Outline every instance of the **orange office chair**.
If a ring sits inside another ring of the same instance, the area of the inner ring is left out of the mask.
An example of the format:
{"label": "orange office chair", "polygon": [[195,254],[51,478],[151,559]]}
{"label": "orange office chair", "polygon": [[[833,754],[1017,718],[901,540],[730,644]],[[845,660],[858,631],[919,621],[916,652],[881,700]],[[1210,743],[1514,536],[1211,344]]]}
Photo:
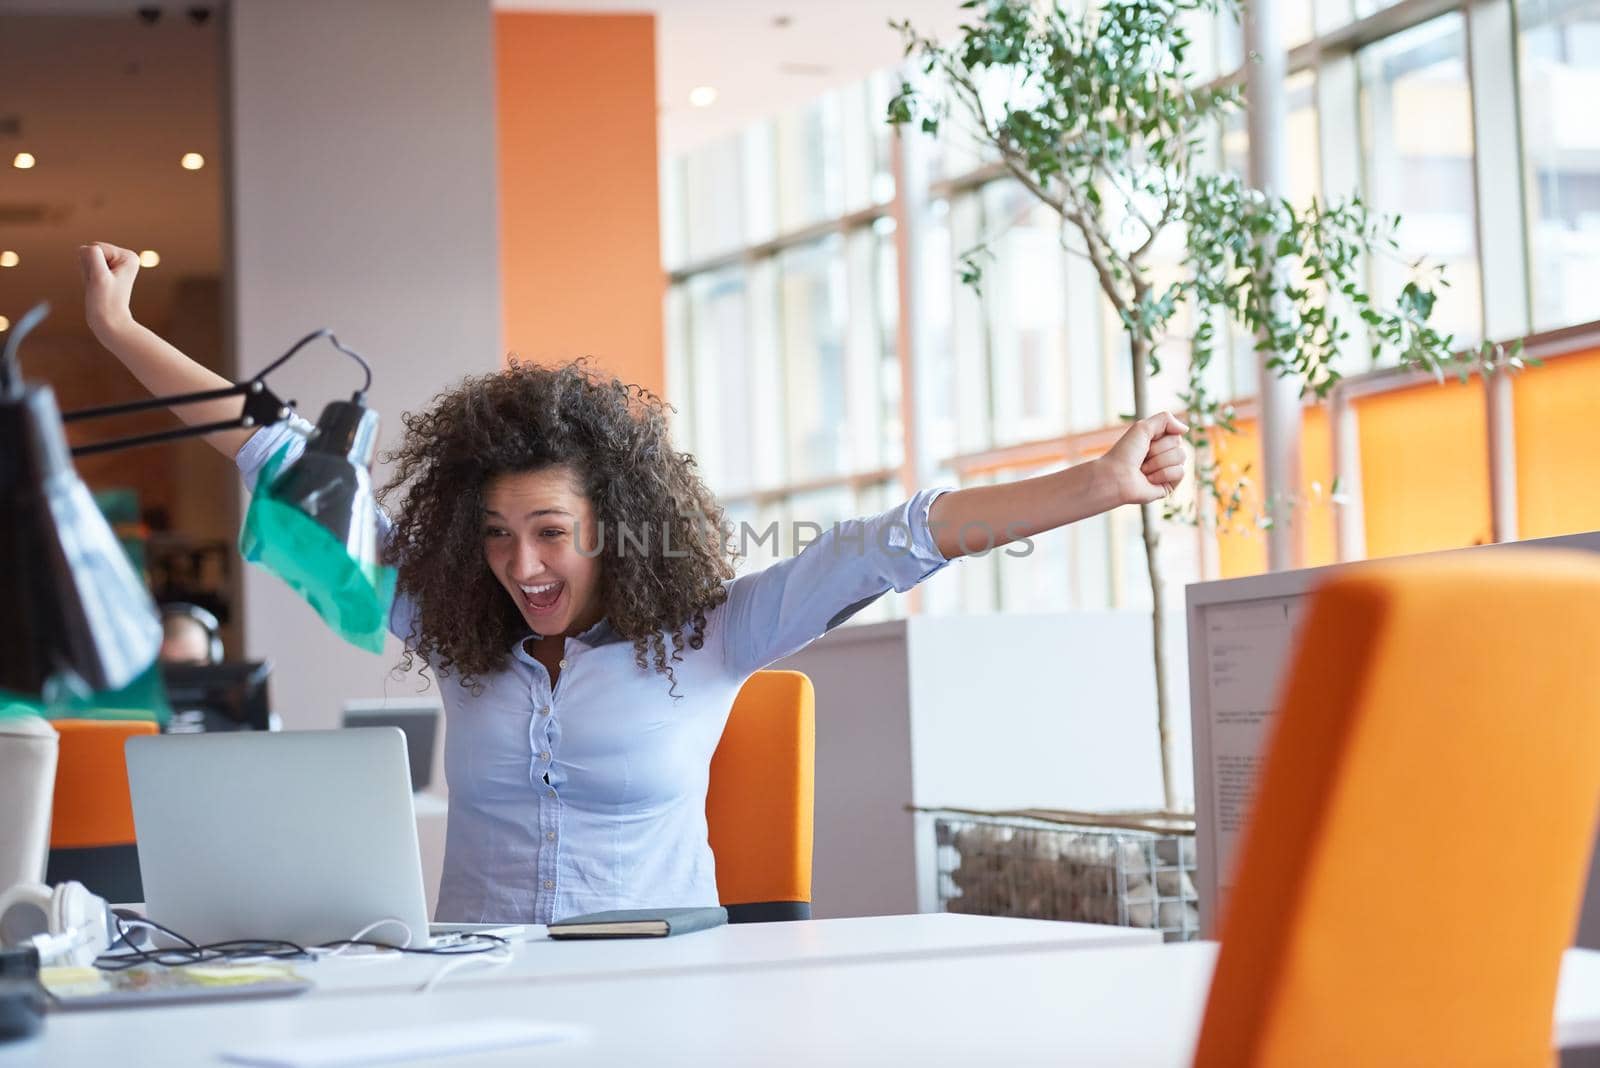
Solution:
{"label": "orange office chair", "polygon": [[1600,798],[1600,564],[1588,555],[1530,550],[1367,566],[1334,579],[1316,595],[1301,635],[1222,931],[1222,944],[1196,1055],[1198,1065],[1551,1064],[1554,1004],[1562,952],[1572,943]]}
{"label": "orange office chair", "polygon": [[737,697],[710,768],[707,813],[710,844],[715,855],[719,895],[732,923],[810,919],[814,808],[815,743],[814,688],[805,674],[792,671],[759,671],[748,679]]}
{"label": "orange office chair", "polygon": [[46,882],[51,885],[74,879],[110,902],[138,902],[144,900],[124,752],[125,741],[131,736],[157,733],[157,724],[146,720],[63,719],[51,721],[60,737]]}

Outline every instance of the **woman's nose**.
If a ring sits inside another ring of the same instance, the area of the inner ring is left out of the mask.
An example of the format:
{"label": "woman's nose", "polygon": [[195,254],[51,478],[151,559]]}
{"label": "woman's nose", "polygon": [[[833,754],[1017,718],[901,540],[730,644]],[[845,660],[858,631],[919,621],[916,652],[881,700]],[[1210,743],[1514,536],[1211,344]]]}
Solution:
{"label": "woman's nose", "polygon": [[544,569],[539,547],[535,541],[519,539],[515,549],[512,561],[512,572],[514,578],[525,580],[540,576]]}

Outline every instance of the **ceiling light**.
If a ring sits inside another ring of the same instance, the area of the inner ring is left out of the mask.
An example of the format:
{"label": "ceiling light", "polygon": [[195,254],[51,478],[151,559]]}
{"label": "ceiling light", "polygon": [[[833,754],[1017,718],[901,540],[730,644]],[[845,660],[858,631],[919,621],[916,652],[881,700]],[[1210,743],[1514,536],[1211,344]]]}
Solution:
{"label": "ceiling light", "polygon": [[32,154],[27,152],[19,152],[14,156],[13,165],[16,169],[30,169],[35,166],[36,160]]}
{"label": "ceiling light", "polygon": [[702,108],[711,106],[717,100],[718,94],[716,88],[709,86],[700,86],[691,90],[689,94],[689,101],[693,106]]}
{"label": "ceiling light", "polygon": [[10,329],[10,320],[6,317],[0,314],[0,332],[6,331]]}
{"label": "ceiling light", "polygon": [[195,152],[190,152],[184,154],[180,162],[183,169],[194,171],[202,169],[205,164],[205,159],[202,154]]}
{"label": "ceiling light", "polygon": [[161,261],[160,255],[155,250],[142,250],[139,254],[139,263],[141,267],[152,268],[158,266]]}
{"label": "ceiling light", "polygon": [[15,267],[19,265],[20,259],[18,253],[12,250],[0,251],[0,267]]}

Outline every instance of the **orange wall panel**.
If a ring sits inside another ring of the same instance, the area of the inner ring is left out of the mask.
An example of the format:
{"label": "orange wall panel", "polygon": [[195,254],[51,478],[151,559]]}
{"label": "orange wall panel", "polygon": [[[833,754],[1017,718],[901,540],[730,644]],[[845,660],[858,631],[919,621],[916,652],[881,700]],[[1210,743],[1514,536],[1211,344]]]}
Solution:
{"label": "orange wall panel", "polygon": [[1483,382],[1475,377],[1465,384],[1453,380],[1357,400],[1368,558],[1374,558],[1483,544],[1492,540]]}
{"label": "orange wall panel", "polygon": [[1261,510],[1260,486],[1261,464],[1259,432],[1255,421],[1238,420],[1236,433],[1218,430],[1213,436],[1218,469],[1218,481],[1225,496],[1233,485],[1241,480],[1247,481],[1241,507],[1231,519],[1219,518],[1218,541],[1220,575],[1225,578],[1262,573],[1267,567],[1265,536],[1256,522]]}
{"label": "orange wall panel", "polygon": [[[1263,573],[1267,568],[1266,536],[1257,519],[1265,512],[1260,492],[1262,476],[1258,425],[1254,420],[1238,420],[1236,434],[1216,434],[1219,477],[1225,488],[1241,477],[1248,482],[1241,510],[1218,531],[1219,567],[1222,578]],[[1332,449],[1326,411],[1323,407],[1302,409],[1300,460],[1301,481],[1293,519],[1299,530],[1303,567],[1336,562],[1336,544],[1332,497]]]}
{"label": "orange wall panel", "polygon": [[551,364],[586,354],[622,379],[661,394],[664,383],[663,273],[660,259],[654,16],[647,15],[577,15],[509,12],[495,14],[504,336],[509,351],[525,360]]}
{"label": "orange wall panel", "polygon": [[1594,447],[1594,416],[1600,396],[1600,350],[1567,356],[1543,366],[1523,370],[1513,380],[1519,538],[1538,538],[1600,529],[1600,495],[1591,488],[1600,483],[1600,451]]}

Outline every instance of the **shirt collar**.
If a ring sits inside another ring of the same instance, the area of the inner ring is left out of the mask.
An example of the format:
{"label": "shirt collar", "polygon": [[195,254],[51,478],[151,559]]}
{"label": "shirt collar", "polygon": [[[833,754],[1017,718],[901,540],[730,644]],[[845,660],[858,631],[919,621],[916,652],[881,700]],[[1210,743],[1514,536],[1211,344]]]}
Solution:
{"label": "shirt collar", "polygon": [[[608,619],[603,619],[571,639],[589,647],[594,647],[622,640],[611,626]],[[513,645],[513,653],[525,660],[531,659],[526,652],[524,643],[530,638],[537,639],[543,637],[536,632],[531,632],[518,638]]]}

